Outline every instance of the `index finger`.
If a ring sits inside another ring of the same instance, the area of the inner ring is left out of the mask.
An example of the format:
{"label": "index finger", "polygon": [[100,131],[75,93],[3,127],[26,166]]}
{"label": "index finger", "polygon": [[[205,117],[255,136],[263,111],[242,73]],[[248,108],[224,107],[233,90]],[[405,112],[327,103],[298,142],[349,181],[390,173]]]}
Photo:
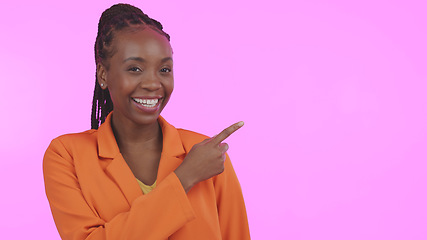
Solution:
{"label": "index finger", "polygon": [[215,143],[213,144],[218,144],[225,140],[227,138],[233,133],[243,126],[244,124],[243,120],[232,125],[225,129],[220,133],[214,137],[212,138],[211,142]]}

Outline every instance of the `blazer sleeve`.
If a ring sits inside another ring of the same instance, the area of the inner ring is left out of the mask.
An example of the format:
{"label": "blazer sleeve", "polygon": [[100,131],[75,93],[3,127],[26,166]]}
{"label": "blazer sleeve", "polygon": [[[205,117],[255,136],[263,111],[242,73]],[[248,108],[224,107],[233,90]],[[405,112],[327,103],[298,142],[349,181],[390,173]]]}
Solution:
{"label": "blazer sleeve", "polygon": [[243,240],[250,239],[250,235],[246,210],[241,188],[235,172],[228,155],[227,154],[225,162],[224,171],[213,179],[216,193],[220,227],[223,240],[229,240],[238,239]]}
{"label": "blazer sleeve", "polygon": [[43,165],[45,188],[56,226],[62,239],[71,240],[94,239],[98,240],[109,239],[113,240],[120,239],[166,239],[185,224],[196,217],[184,190],[178,178],[173,172],[169,175],[150,193],[142,196],[133,201],[131,207],[118,214],[108,222],[100,218],[93,207],[89,205],[82,193],[74,166],[72,157],[60,140],[54,139],[48,148],[44,156]]}

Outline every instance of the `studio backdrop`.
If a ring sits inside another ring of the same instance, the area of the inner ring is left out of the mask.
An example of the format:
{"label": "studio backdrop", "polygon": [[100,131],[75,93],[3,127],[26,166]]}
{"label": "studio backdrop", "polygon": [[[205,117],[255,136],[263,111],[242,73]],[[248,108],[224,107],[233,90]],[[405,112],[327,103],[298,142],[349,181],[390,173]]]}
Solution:
{"label": "studio backdrop", "polygon": [[[174,55],[175,89],[162,115],[175,127],[188,129],[212,136],[236,121],[245,120],[245,126],[228,139],[230,157],[240,181],[246,204],[252,239],[330,240],[427,239],[427,69],[427,6],[425,1],[367,1],[311,0],[295,1],[267,0],[262,1],[234,0],[201,1],[193,0],[175,1],[171,0],[157,1],[128,1],[161,22],[166,32],[170,34]],[[115,1],[38,1],[3,1],[0,5],[0,122],[0,190],[0,239],[59,239],[44,190],[42,163],[44,153],[51,140],[60,135],[89,129],[95,74],[94,45],[99,17]]]}

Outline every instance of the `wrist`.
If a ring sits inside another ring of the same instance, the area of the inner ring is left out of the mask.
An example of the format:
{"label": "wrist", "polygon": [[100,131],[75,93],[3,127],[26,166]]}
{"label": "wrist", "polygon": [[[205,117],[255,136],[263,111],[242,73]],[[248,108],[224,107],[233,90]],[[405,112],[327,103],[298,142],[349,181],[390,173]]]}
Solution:
{"label": "wrist", "polygon": [[186,193],[195,185],[192,177],[188,175],[186,171],[183,168],[179,167],[174,171],[176,176],[177,176],[181,183]]}

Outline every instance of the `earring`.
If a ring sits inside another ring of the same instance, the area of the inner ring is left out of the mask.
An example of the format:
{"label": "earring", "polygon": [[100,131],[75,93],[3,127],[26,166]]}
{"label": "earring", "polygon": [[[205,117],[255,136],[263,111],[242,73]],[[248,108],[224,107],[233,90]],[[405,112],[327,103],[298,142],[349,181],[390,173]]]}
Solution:
{"label": "earring", "polygon": [[99,85],[102,87],[105,85],[102,83]]}

